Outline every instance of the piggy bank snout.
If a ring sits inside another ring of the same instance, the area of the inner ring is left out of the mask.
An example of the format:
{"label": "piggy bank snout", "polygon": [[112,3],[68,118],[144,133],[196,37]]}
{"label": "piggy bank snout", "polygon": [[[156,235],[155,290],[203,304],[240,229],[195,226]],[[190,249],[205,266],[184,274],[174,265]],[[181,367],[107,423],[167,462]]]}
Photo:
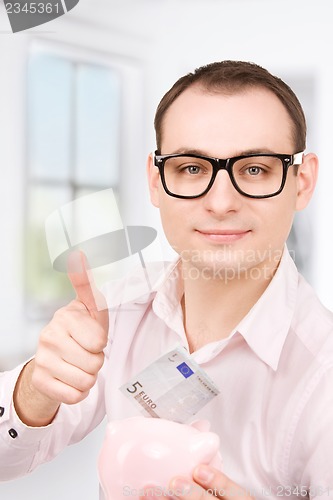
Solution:
{"label": "piggy bank snout", "polygon": [[[212,432],[199,430],[197,426],[182,424],[166,420],[143,417],[134,417],[130,419],[109,423],[99,459],[99,473],[100,481],[106,500],[117,500],[123,496],[124,489],[131,489],[131,500],[139,500],[140,492],[146,485],[155,484],[162,488],[167,488],[171,478],[177,475],[183,475],[191,478],[194,467],[201,463],[209,464],[221,469],[221,459],[219,451],[220,441],[218,436]],[[206,423],[203,428],[207,428]]]}

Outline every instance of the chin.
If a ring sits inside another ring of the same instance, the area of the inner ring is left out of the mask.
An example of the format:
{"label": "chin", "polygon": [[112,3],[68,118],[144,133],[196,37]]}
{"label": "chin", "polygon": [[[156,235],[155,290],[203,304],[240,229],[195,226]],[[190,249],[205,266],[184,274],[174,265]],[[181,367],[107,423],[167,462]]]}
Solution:
{"label": "chin", "polygon": [[221,254],[219,258],[202,254],[207,252],[201,252],[196,258],[194,253],[192,260],[183,259],[183,266],[184,270],[188,275],[188,277],[197,278],[201,277],[206,280],[211,279],[228,279],[228,280],[239,277],[247,271],[247,268],[241,260],[227,258]]}

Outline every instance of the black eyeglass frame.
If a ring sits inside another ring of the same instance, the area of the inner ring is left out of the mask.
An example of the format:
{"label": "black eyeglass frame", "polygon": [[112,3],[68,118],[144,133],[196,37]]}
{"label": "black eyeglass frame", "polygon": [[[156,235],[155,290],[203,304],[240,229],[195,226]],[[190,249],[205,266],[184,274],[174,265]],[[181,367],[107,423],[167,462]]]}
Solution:
{"label": "black eyeglass frame", "polygon": [[[159,170],[163,187],[167,194],[176,198],[187,199],[191,199],[198,198],[205,195],[211,188],[215,180],[217,173],[221,170],[226,170],[235,189],[241,194],[247,197],[257,199],[270,198],[276,196],[281,193],[285,185],[289,167],[296,165],[298,166],[302,164],[303,160],[304,151],[290,155],[286,154],[277,154],[257,153],[232,157],[231,158],[223,159],[188,153],[162,155],[156,150],[154,154],[154,164]],[[280,188],[275,193],[264,195],[251,195],[241,190],[234,178],[232,168],[235,162],[239,160],[252,157],[271,157],[280,159],[283,167],[283,174]],[[178,195],[170,191],[166,184],[164,170],[165,161],[170,158],[176,158],[179,157],[195,158],[209,161],[213,168],[212,177],[206,189],[201,194],[189,196],[185,195]]]}

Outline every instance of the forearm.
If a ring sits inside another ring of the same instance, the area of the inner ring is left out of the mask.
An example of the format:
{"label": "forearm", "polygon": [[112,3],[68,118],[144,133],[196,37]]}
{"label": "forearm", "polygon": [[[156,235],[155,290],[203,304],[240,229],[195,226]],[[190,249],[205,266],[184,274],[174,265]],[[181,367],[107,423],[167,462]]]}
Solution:
{"label": "forearm", "polygon": [[13,403],[13,396],[14,390],[20,375],[24,368],[24,364],[9,371],[0,373],[0,405],[2,410],[0,414],[0,481],[7,481],[24,475],[31,472],[39,463],[43,463],[43,457],[39,460],[38,455],[42,453],[49,453],[51,436],[53,431],[53,425],[42,427],[31,427],[24,424],[17,415]]}
{"label": "forearm", "polygon": [[[34,471],[38,466],[51,460],[63,451],[65,447],[78,442],[87,436],[102,420],[105,415],[104,392],[104,376],[100,377],[98,382],[90,392],[89,396],[81,404],[75,405],[61,404],[50,425],[40,426],[25,425],[23,415],[18,416],[13,404],[13,395],[15,386],[19,388],[18,380],[21,372],[23,379],[23,365],[9,371],[0,373],[0,423],[0,482],[14,479]],[[36,408],[36,402],[32,406],[30,401],[23,403],[23,399],[19,400],[26,410],[31,407]],[[43,411],[45,416],[45,411],[42,404],[37,412],[41,411],[40,418]]]}
{"label": "forearm", "polygon": [[53,420],[59,408],[59,403],[52,400],[45,395],[41,394],[33,385],[32,380],[32,375],[34,367],[34,360],[31,360],[23,369],[16,384],[14,392],[13,399],[15,410],[18,416],[23,423],[31,427],[41,427],[49,425]]}

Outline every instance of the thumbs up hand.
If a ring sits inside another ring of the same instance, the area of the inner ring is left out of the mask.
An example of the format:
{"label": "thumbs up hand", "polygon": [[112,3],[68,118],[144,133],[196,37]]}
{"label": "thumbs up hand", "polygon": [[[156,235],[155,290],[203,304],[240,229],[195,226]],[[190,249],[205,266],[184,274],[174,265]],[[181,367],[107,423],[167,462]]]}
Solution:
{"label": "thumbs up hand", "polygon": [[107,333],[108,328],[108,316],[106,300],[104,296],[97,288],[92,278],[89,277],[89,273],[88,264],[85,255],[81,252],[76,251],[69,256],[68,265],[68,276],[77,295],[76,300],[85,306],[92,318],[96,319]]}
{"label": "thumbs up hand", "polygon": [[68,268],[68,276],[78,296],[66,306],[58,310],[48,325],[42,330],[39,341],[36,356],[22,371],[14,393],[14,404],[19,417],[28,425],[34,426],[47,425],[53,418],[60,404],[75,404],[85,399],[96,382],[98,374],[103,365],[104,359],[103,349],[106,347],[108,334],[108,313],[104,297],[89,278],[89,274],[85,257],[81,252],[75,252],[70,256]]}

